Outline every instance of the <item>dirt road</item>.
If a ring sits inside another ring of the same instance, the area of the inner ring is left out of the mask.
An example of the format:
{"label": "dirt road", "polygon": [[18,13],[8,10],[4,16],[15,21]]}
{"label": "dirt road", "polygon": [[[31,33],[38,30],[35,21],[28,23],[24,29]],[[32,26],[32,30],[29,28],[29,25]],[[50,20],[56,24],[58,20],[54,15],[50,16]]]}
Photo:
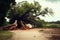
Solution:
{"label": "dirt road", "polygon": [[[41,31],[40,33],[39,30],[41,29],[32,29],[28,30],[14,30],[10,32],[13,32],[13,38],[12,36],[11,40],[50,40],[47,38],[52,37],[50,34],[45,34],[45,33]],[[59,38],[59,40],[60,40],[60,39]]]}

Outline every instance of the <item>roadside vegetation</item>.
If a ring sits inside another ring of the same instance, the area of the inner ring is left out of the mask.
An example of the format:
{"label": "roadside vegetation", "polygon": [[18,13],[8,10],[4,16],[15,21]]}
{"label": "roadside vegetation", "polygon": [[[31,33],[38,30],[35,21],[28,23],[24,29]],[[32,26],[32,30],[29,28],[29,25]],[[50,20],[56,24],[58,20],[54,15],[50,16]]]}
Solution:
{"label": "roadside vegetation", "polygon": [[45,26],[47,28],[60,28],[60,20],[59,22],[57,21],[55,22],[47,22]]}
{"label": "roadside vegetation", "polygon": [[4,31],[0,30],[0,40],[9,40],[12,36],[12,32],[6,31]]}

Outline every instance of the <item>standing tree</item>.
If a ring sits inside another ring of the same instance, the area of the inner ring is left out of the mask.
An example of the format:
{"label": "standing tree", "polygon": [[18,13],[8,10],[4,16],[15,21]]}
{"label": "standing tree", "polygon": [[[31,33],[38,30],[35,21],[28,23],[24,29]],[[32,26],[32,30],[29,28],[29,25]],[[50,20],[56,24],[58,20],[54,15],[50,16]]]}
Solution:
{"label": "standing tree", "polygon": [[17,20],[18,27],[17,25],[18,28],[22,27],[22,23],[24,22],[25,23],[29,23],[33,24],[37,18],[37,16],[41,15],[44,16],[46,15],[44,14],[52,14],[53,12],[48,10],[51,10],[49,8],[45,8],[45,9],[41,11],[41,6],[38,2],[34,1],[34,3],[29,3],[26,1],[22,1],[24,2],[21,2],[17,4],[11,8],[7,17],[10,19],[10,23],[14,23],[15,20]]}
{"label": "standing tree", "polygon": [[15,4],[15,0],[0,0],[0,26],[3,26],[4,24],[5,19],[7,11],[9,10],[10,6],[10,5],[14,5]]}

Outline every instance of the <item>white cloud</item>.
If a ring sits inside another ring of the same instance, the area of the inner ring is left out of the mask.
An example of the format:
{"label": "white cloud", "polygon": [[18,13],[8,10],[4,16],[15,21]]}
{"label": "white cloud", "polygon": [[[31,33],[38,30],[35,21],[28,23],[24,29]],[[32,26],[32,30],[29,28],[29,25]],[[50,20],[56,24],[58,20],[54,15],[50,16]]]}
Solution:
{"label": "white cloud", "polygon": [[44,1],[53,2],[59,2],[60,0],[46,0]]}
{"label": "white cloud", "polygon": [[[54,13],[55,12],[53,17],[50,16],[50,17],[47,16],[45,17],[42,18],[46,21],[55,21],[60,20],[60,3],[58,1],[58,3],[46,2],[45,0],[45,5],[53,9]],[[43,6],[44,8],[44,4],[42,4]]]}

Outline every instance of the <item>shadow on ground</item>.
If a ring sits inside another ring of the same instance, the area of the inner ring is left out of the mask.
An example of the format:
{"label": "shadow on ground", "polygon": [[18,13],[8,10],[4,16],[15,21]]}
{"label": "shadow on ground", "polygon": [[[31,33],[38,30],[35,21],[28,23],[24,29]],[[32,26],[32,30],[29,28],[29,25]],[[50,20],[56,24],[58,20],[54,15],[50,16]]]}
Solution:
{"label": "shadow on ground", "polygon": [[50,40],[60,40],[60,35],[51,35],[53,36],[48,39]]}
{"label": "shadow on ground", "polygon": [[[53,29],[48,29],[44,30],[44,32],[46,35],[47,36],[49,37],[46,37],[50,40],[60,40],[60,28],[51,28]],[[48,35],[49,35],[50,36],[48,36]]]}
{"label": "shadow on ground", "polygon": [[43,32],[48,39],[49,40],[60,40],[60,28],[46,28],[48,29],[43,29],[44,31]]}

